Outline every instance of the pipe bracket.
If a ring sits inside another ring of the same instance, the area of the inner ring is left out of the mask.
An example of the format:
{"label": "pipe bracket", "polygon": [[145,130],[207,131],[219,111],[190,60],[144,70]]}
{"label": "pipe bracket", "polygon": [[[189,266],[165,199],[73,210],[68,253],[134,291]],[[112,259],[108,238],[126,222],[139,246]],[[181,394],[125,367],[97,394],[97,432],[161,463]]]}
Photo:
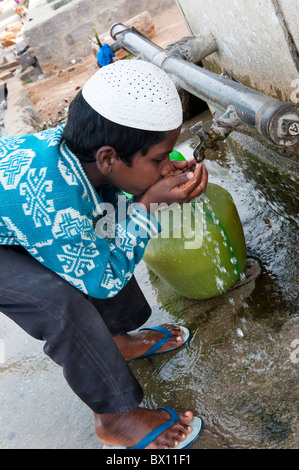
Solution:
{"label": "pipe bracket", "polygon": [[217,46],[215,38],[211,32],[206,32],[198,35],[188,36],[184,37],[173,43],[169,45],[165,48],[165,53],[168,55],[175,56],[193,63],[199,63],[203,59],[209,55],[217,51]]}

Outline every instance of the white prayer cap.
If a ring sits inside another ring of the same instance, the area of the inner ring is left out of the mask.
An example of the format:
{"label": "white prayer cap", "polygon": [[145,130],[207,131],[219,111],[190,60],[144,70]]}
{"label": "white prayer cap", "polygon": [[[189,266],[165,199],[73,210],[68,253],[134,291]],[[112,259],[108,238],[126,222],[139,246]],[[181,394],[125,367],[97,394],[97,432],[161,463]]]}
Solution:
{"label": "white prayer cap", "polygon": [[181,125],[183,120],[182,107],[178,92],[173,82],[164,71],[152,64],[135,58],[134,60],[119,60],[100,69],[87,81],[82,90],[83,96],[89,105],[102,116],[114,122],[128,127],[156,131],[166,131],[176,129]]}

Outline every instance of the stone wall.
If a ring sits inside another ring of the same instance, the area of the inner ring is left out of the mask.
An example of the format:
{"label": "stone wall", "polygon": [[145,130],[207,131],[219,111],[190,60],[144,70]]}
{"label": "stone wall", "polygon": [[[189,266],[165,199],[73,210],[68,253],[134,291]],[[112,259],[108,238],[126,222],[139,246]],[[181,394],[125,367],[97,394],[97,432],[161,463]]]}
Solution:
{"label": "stone wall", "polygon": [[128,19],[146,10],[153,14],[157,13],[176,4],[175,0],[120,0],[112,2],[105,0],[56,0],[52,1],[42,0],[30,0],[26,24],[24,30],[24,36],[31,46],[42,68],[49,64],[59,67],[64,67],[73,60],[83,59],[91,52],[89,39],[94,37],[92,28],[95,28],[99,36],[109,31],[113,23],[120,22],[124,23]]}

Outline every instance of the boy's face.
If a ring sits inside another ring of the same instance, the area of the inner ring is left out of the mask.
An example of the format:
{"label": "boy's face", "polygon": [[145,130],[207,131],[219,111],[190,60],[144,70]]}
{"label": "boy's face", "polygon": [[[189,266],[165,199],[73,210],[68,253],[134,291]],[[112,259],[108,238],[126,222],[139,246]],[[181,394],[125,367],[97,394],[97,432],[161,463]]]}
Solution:
{"label": "boy's face", "polygon": [[144,156],[141,151],[140,151],[135,154],[129,168],[122,160],[118,159],[117,163],[114,169],[113,176],[113,180],[111,183],[126,192],[136,196],[143,194],[146,190],[171,171],[169,156],[169,154],[173,149],[176,141],[180,133],[180,128],[178,128],[169,132],[168,137],[159,143],[152,146]]}

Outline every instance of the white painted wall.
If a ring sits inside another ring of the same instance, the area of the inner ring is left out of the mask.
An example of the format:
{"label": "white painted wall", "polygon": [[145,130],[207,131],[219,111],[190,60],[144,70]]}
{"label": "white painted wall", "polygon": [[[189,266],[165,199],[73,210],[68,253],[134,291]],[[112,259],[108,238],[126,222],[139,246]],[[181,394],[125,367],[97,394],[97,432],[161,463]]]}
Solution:
{"label": "white painted wall", "polygon": [[299,0],[176,0],[191,33],[196,34],[205,30],[209,30],[214,34],[219,50],[204,61],[204,66],[219,73],[224,69],[237,78],[246,85],[285,101],[292,101],[291,97],[294,90],[294,81],[299,78],[299,57],[298,53],[299,43]]}

